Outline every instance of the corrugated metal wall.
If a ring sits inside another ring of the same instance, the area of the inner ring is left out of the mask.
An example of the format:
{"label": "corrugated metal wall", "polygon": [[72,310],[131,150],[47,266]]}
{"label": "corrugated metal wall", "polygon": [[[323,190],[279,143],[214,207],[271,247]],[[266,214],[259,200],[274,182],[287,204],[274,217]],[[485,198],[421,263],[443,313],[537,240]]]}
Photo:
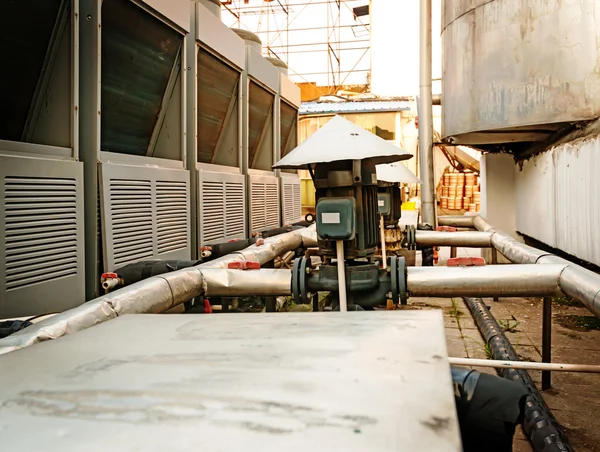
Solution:
{"label": "corrugated metal wall", "polygon": [[519,232],[592,263],[600,266],[600,135],[595,137],[568,143],[524,162],[522,170],[517,167],[515,179],[517,188],[517,228]]}

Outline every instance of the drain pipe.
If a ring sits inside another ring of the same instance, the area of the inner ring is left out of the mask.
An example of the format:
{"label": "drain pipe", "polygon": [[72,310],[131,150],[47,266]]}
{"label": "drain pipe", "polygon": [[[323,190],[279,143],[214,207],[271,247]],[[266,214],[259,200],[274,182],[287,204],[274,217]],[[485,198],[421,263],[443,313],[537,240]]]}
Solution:
{"label": "drain pipe", "polygon": [[[527,389],[529,393],[526,400],[523,424],[525,432],[528,437],[535,452],[572,452],[573,450],[561,427],[552,414],[549,408],[544,401],[534,382],[526,371],[509,367],[497,369],[499,375],[509,380],[521,382]],[[519,361],[518,355],[504,334],[501,328],[481,299],[477,298],[463,298],[467,305],[480,332],[491,351],[494,360],[509,361]]]}
{"label": "drain pipe", "polygon": [[494,228],[482,216],[444,216],[439,219],[440,223],[449,226],[474,227],[480,231],[491,233],[491,243],[494,248],[513,263],[518,264],[562,265],[566,268],[560,273],[559,285],[563,293],[580,302],[597,317],[600,318],[600,275],[567,260],[524,244],[516,240],[511,236],[503,231]]}
{"label": "drain pipe", "polygon": [[432,0],[420,0],[420,37],[419,41],[420,61],[419,75],[420,79],[420,95],[418,100],[419,130],[418,138],[421,186],[422,212],[423,222],[435,227],[436,221],[435,189],[433,163],[433,124],[432,101]]}

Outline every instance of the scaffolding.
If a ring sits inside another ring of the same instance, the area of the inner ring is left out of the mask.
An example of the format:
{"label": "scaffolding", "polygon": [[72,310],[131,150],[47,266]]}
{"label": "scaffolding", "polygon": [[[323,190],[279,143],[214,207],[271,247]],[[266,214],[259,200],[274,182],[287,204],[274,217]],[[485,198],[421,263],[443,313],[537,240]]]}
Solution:
{"label": "scaffolding", "polygon": [[270,56],[281,59],[288,65],[291,79],[300,84],[306,83],[319,86],[324,94],[334,94],[348,85],[361,86],[364,91],[368,90],[370,77],[370,43],[369,0],[222,0],[223,20],[227,25],[246,29],[257,34],[263,42],[264,52]]}

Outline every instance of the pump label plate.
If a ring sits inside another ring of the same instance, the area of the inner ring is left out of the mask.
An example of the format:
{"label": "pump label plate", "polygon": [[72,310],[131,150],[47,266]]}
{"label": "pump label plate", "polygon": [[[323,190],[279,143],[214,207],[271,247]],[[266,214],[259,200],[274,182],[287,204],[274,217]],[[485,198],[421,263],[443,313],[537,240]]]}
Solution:
{"label": "pump label plate", "polygon": [[321,222],[324,224],[340,224],[340,213],[336,212],[323,212],[321,216]]}

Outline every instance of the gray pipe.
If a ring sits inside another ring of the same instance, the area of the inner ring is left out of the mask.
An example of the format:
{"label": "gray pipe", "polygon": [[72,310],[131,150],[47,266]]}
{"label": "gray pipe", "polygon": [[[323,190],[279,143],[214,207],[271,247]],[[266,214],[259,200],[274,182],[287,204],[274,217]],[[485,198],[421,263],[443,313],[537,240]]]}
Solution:
{"label": "gray pipe", "polygon": [[412,297],[458,297],[462,296],[493,297],[558,296],[562,293],[559,284],[559,278],[562,272],[566,267],[562,265],[498,265],[494,266],[468,267],[408,267],[407,284],[408,291]]}
{"label": "gray pipe", "polygon": [[433,124],[432,101],[432,0],[420,0],[420,37],[419,41],[420,59],[420,71],[419,124],[419,135],[418,133],[421,188],[422,209],[423,221],[435,227],[436,223],[436,214],[433,154]]}
{"label": "gray pipe", "polygon": [[438,219],[438,225],[443,226],[447,226],[469,228],[475,228],[474,223],[475,216],[471,216],[467,215],[461,216],[455,215],[457,216],[440,216]]}
{"label": "gray pipe", "polygon": [[451,226],[464,226],[470,221],[480,231],[492,233],[492,246],[513,263],[520,264],[562,265],[566,267],[559,277],[559,285],[563,293],[584,304],[596,317],[600,318],[600,275],[562,258],[527,245],[523,244],[504,232],[494,228],[481,216],[470,217],[446,216],[440,218],[440,224]]}
{"label": "gray pipe", "polygon": [[415,239],[417,244],[427,246],[446,246],[457,247],[482,248],[491,247],[491,243],[492,233],[476,231],[460,232],[445,232],[423,231],[416,231]]}
{"label": "gray pipe", "polygon": [[[308,227],[265,239],[263,245],[253,245],[243,250],[200,265],[152,277],[90,301],[77,307],[35,324],[6,338],[0,340],[0,355],[5,353],[41,342],[77,332],[126,314],[165,312],[184,302],[207,292],[212,284],[213,292],[239,294],[239,290],[232,286],[230,273],[207,272],[207,279],[203,275],[204,270],[214,268],[226,269],[229,262],[248,260],[264,264],[283,254],[313,242],[311,231],[315,226]],[[232,270],[245,285],[249,277],[255,279],[254,286],[260,282],[260,294],[272,289],[263,287],[270,283],[260,278],[261,270],[252,270],[248,271]],[[280,292],[281,280],[279,276],[273,292]],[[250,291],[245,288],[243,294],[250,295]],[[290,285],[291,276],[286,283]]]}

